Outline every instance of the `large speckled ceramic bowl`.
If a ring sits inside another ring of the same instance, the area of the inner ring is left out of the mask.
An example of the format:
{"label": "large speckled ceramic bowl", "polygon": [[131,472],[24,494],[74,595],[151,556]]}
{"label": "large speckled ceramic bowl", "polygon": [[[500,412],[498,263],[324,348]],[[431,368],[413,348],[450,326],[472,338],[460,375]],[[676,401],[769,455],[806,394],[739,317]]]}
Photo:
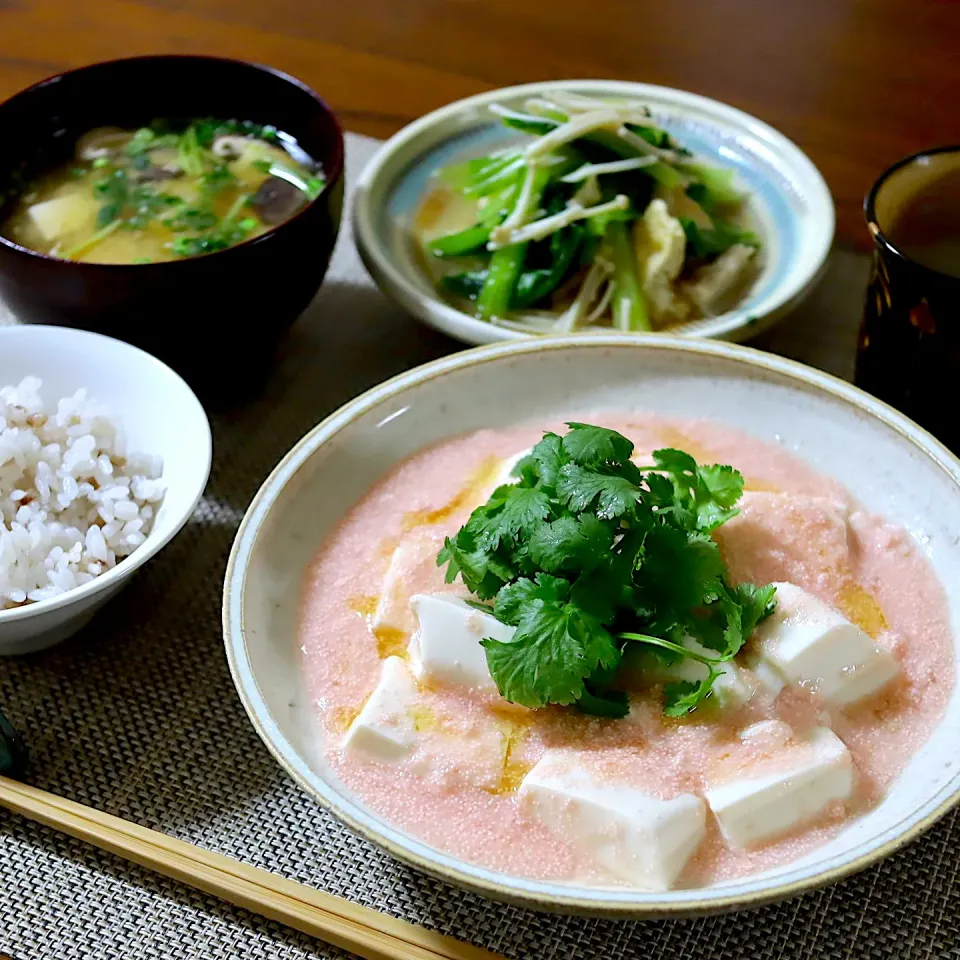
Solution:
{"label": "large speckled ceramic bowl", "polygon": [[955,637],[960,629],[960,462],[931,436],[882,403],[830,376],[777,357],[718,341],[694,341],[654,334],[627,339],[612,336],[551,338],[496,345],[460,353],[400,375],[345,405],[300,441],[269,477],[250,507],[233,548],[226,579],[224,609],[226,649],[237,688],[254,725],[281,765],[303,788],[355,829],[403,860],[486,895],[550,910],[629,917],[674,916],[753,906],[834,881],[885,856],[927,828],[960,799],[960,686],[930,741],[921,746],[882,804],[811,854],[766,873],[700,888],[655,893],[625,888],[593,888],[510,877],[449,856],[385,822],[344,787],[324,760],[310,703],[301,681],[297,621],[302,574],[324,536],[386,471],[421,448],[462,432],[597,410],[654,412],[671,417],[707,416],[787,449],[847,486],[866,507],[906,527],[917,540],[946,589]]}
{"label": "large speckled ceramic bowl", "polygon": [[524,136],[501,125],[488,108],[493,102],[521,108],[525,100],[561,90],[597,97],[627,97],[647,104],[658,121],[699,158],[713,165],[734,168],[739,186],[747,193],[764,242],[762,268],[743,301],[727,313],[681,325],[675,332],[688,336],[743,340],[763,331],[799,304],[820,278],[833,239],[835,216],[831,195],[819,171],[794,143],[765,123],[737,109],[699,95],[648,84],[599,80],[541,82],[496,90],[452,103],[413,122],[389,140],[364,170],[354,190],[354,231],[360,256],[382,291],[422,321],[472,345],[522,338],[528,335],[477,319],[440,298],[418,260],[409,227],[431,173],[460,156],[481,155]]}

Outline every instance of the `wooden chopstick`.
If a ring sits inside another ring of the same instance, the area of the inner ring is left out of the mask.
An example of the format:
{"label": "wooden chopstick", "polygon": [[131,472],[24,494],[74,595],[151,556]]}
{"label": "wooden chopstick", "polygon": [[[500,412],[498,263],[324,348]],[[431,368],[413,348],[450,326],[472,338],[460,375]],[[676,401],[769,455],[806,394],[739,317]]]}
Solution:
{"label": "wooden chopstick", "polygon": [[173,879],[370,960],[503,960],[490,952],[271,873],[5,777],[0,777],[0,805],[10,810]]}

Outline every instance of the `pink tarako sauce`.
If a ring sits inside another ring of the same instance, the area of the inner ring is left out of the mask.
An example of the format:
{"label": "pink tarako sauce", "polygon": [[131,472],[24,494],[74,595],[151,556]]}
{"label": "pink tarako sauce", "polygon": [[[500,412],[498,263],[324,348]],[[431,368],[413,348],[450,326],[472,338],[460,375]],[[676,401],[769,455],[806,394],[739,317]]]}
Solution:
{"label": "pink tarako sauce", "polygon": [[[656,688],[638,693],[629,720],[602,720],[557,707],[533,711],[507,703],[497,695],[449,688],[421,688],[415,720],[420,736],[417,751],[400,763],[382,764],[341,750],[342,737],[377,683],[383,656],[403,654],[416,623],[409,613],[399,627],[374,631],[371,622],[392,552],[402,542],[408,545],[401,574],[401,593],[467,593],[460,581],[447,585],[435,559],[446,536],[454,534],[489,493],[503,460],[534,444],[545,430],[565,431],[561,422],[501,430],[484,430],[428,448],[396,467],[365,495],[322,544],[304,579],[300,625],[303,666],[327,756],[345,785],[382,818],[444,852],[497,871],[535,879],[616,885],[589,857],[530,817],[516,796],[522,778],[548,748],[577,750],[578,762],[598,778],[634,787],[665,799],[687,792],[701,795],[708,783],[760,761],[772,763],[784,748],[777,738],[741,738],[740,731],[759,720],[782,719],[799,737],[824,719],[816,693],[790,686],[775,697],[760,690],[741,708],[725,712],[710,703],[681,720],[664,717]],[[954,679],[953,651],[944,594],[925,557],[905,531],[863,511],[843,487],[782,449],[709,421],[667,421],[651,415],[614,416],[598,414],[579,419],[615,428],[635,441],[638,464],[648,463],[651,450],[666,446],[682,448],[701,462],[731,463],[745,475],[746,487],[741,513],[715,533],[733,581],[791,581],[832,605],[895,654],[902,675],[877,695],[846,710],[830,710],[829,725],[849,748],[857,771],[854,795],[795,832],[753,850],[728,848],[709,814],[707,836],[681,877],[679,886],[696,886],[767,870],[793,860],[827,841],[844,823],[874,806],[942,716]]]}

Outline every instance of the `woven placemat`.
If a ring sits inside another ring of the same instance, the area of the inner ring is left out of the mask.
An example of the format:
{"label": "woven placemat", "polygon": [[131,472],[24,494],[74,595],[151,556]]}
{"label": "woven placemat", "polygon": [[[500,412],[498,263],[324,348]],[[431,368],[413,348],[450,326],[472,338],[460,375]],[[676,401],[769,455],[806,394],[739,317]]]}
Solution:
{"label": "woven placemat", "polygon": [[[220,636],[221,583],[229,547],[246,506],[270,469],[299,437],[335,407],[381,379],[458,347],[407,318],[377,292],[362,269],[345,228],[324,291],[288,337],[278,369],[255,404],[214,420],[215,462],[208,490],[196,514],[181,534],[89,628],[59,648],[23,659],[0,661],[0,705],[28,737],[38,786],[337,894],[475,942],[515,958],[579,958],[737,960],[960,957],[960,890],[954,816],[895,857],[833,888],[755,912],[693,921],[619,923],[552,917],[487,902],[406,868],[344,828],[303,793],[279,770],[249,723],[231,684]],[[342,953],[16,817],[0,813],[0,951],[20,960],[83,958],[330,958]],[[811,302],[759,345],[801,358],[840,375],[848,375],[867,266],[861,257],[835,252],[827,276]],[[347,147],[350,182],[377,144],[352,136]]]}

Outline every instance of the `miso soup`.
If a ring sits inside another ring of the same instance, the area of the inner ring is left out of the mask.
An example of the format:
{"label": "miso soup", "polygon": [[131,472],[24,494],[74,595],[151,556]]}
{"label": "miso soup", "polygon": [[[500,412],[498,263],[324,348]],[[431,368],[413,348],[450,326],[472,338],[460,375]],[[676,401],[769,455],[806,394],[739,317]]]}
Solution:
{"label": "miso soup", "polygon": [[65,259],[104,264],[132,264],[174,260],[220,251],[262,234],[294,215],[321,192],[326,183],[321,169],[291,138],[272,127],[245,122],[202,119],[183,124],[161,121],[135,131],[104,127],[92,130],[78,140],[72,160],[34,181],[18,198],[0,228],[0,234],[36,252]]}

